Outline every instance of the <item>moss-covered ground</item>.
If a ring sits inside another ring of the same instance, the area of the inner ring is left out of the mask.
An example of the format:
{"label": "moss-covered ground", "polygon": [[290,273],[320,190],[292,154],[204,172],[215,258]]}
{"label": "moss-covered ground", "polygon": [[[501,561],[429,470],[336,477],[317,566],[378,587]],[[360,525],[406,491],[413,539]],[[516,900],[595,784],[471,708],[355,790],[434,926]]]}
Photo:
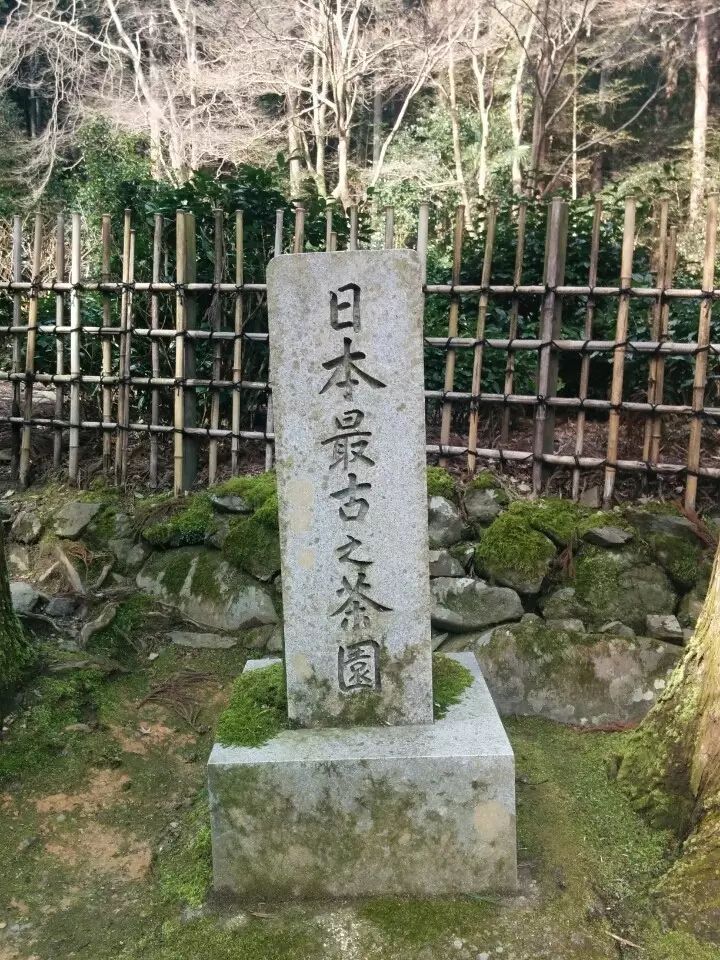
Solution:
{"label": "moss-covered ground", "polygon": [[[474,960],[485,953],[493,960],[551,960],[638,957],[653,960],[709,960],[720,957],[717,947],[698,941],[681,927],[665,931],[653,893],[667,865],[670,852],[667,834],[649,827],[606,773],[606,765],[622,745],[624,734],[582,733],[535,719],[510,720],[507,725],[517,758],[520,892],[511,898],[488,895],[424,902],[391,899],[357,903],[230,906],[208,899],[211,870],[204,769],[217,720],[228,701],[245,656],[241,650],[203,651],[137,645],[142,650],[116,669],[107,659],[57,653],[54,672],[37,678],[26,694],[26,709],[15,717],[0,748],[0,959],[5,960],[197,960],[347,960]],[[450,696],[458,694],[457,678],[444,677]],[[137,628],[133,612],[121,625],[124,631]]]}

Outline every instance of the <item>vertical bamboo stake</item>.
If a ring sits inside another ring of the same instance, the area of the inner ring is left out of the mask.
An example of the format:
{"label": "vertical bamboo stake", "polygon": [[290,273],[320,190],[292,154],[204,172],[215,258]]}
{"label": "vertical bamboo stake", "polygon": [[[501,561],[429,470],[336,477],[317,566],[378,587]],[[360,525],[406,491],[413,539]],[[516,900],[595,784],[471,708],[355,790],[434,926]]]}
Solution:
{"label": "vertical bamboo stake", "polygon": [[[109,215],[103,215],[101,227],[102,264],[101,273],[101,280],[108,283],[110,279],[111,247],[111,220]],[[102,377],[110,377],[112,373],[112,340],[107,334],[101,337],[102,361]],[[102,417],[103,423],[110,423],[112,416],[112,388],[108,385],[103,385],[102,394]],[[109,430],[103,429],[102,439],[103,447],[103,468],[106,473],[110,471],[112,455],[112,440]],[[111,302],[109,293],[102,293],[102,327],[111,327]]]}
{"label": "vertical bamboo stake", "polygon": [[358,250],[358,213],[357,206],[353,205],[349,209],[350,225],[349,241],[348,250]]}
{"label": "vertical bamboo stake", "polygon": [[[668,239],[667,234],[668,226],[669,198],[663,197],[660,202],[657,259],[656,286],[663,290],[666,285],[667,249]],[[658,356],[651,356],[649,363],[648,386],[647,397],[650,404],[656,403],[656,391]],[[650,413],[645,421],[644,430],[643,458],[646,462],[650,460],[655,417]],[[663,303],[659,298],[652,306],[652,320],[650,326],[651,339],[656,341],[660,340],[661,318]]]}
{"label": "vertical bamboo stake", "polygon": [[[197,395],[195,387],[187,385],[187,380],[196,378],[196,341],[188,336],[184,346],[182,375],[184,387],[184,406],[183,419],[184,429],[197,427]],[[194,213],[188,212],[184,214],[185,226],[185,282],[191,285],[197,278],[196,237],[196,223]],[[190,490],[197,478],[199,443],[197,435],[186,435],[183,444],[183,465],[182,490]],[[197,329],[197,303],[193,294],[184,290],[184,315],[186,331]]]}
{"label": "vertical bamboo stake", "polygon": [[[154,220],[153,252],[152,257],[152,284],[159,283],[160,277],[162,250],[162,244],[163,218],[161,214],[156,214]],[[158,434],[151,430],[150,435],[150,483],[153,488],[158,486]],[[158,337],[151,337],[150,347],[151,359],[151,376],[157,379],[160,375],[160,349]],[[160,301],[159,294],[151,291],[150,300],[150,326],[153,331],[159,329],[160,307]],[[151,427],[159,424],[160,412],[160,391],[156,386],[151,389]]]}
{"label": "vertical bamboo stake", "polygon": [[[464,207],[461,205],[456,208],[453,243],[452,288],[459,284],[460,276],[464,218]],[[452,416],[452,401],[445,399],[443,403],[441,418],[440,443],[441,447],[449,445]],[[456,353],[455,348],[449,347],[446,352],[444,386],[444,394],[453,390]],[[460,299],[453,291],[451,295],[448,325],[448,338],[457,337],[458,327]],[[443,467],[447,464],[447,458],[441,455],[439,462]]]}
{"label": "vertical bamboo stake", "polygon": [[[601,223],[602,213],[602,201],[597,199],[595,203],[592,229],[588,283],[592,289],[597,283]],[[590,357],[586,352],[581,355],[579,391],[579,397],[582,401],[586,399],[588,395],[590,363]],[[575,455],[579,457],[583,454],[586,417],[585,410],[581,407],[578,411],[576,422]],[[585,340],[589,340],[592,336],[595,312],[595,302],[591,294],[588,298],[585,311],[584,336]],[[580,471],[577,466],[573,468],[572,483],[572,498],[577,501],[580,491]]]}
{"label": "vertical bamboo stake", "polygon": [[73,213],[72,218],[71,253],[71,274],[70,278],[72,286],[70,304],[70,372],[71,380],[70,384],[69,441],[68,450],[69,454],[68,471],[70,482],[76,482],[78,478],[79,464],[79,439],[81,416],[81,383],[80,352],[81,308],[79,287],[81,276],[81,217],[79,213]]}
{"label": "vertical bamboo stake", "polygon": [[[57,217],[56,230],[55,261],[55,272],[56,280],[61,282],[65,280],[65,229],[64,216],[61,212]],[[53,463],[56,470],[60,467],[62,452],[62,427],[56,425],[53,440]],[[62,335],[56,335],[56,374],[62,376],[64,372],[64,348]],[[55,388],[55,399],[54,416],[56,421],[62,420],[63,411],[63,385],[59,382]],[[62,326],[64,321],[64,296],[61,292],[56,294],[55,301],[55,321],[56,327]]]}
{"label": "vertical bamboo stake", "polygon": [[558,355],[551,343],[560,335],[562,319],[562,301],[555,291],[556,287],[562,284],[564,279],[568,222],[568,204],[560,199],[554,199],[549,206],[546,236],[544,281],[546,288],[542,304],[540,322],[540,339],[545,346],[540,347],[538,369],[538,402],[535,412],[533,455],[533,488],[536,493],[541,491],[546,474],[542,455],[553,452],[554,442],[555,410],[545,402],[556,395],[558,374]]}
{"label": "vertical bamboo stake", "polygon": [[[513,281],[515,288],[521,284],[524,253],[527,205],[526,201],[521,201],[518,206],[517,225],[517,239]],[[512,394],[514,384],[515,354],[512,349],[508,349],[505,371],[504,390],[505,397]],[[519,299],[515,294],[512,298],[510,311],[508,336],[511,341],[517,337],[519,310]],[[501,445],[504,446],[508,442],[510,423],[510,407],[506,405],[503,410],[503,415],[501,431]]]}
{"label": "vertical bamboo stake", "polygon": [[331,234],[330,252],[337,252],[337,234],[334,230]]}
{"label": "vertical bamboo stake", "polygon": [[241,407],[242,355],[242,337],[244,318],[244,296],[242,291],[243,279],[243,210],[237,210],[235,216],[236,253],[235,264],[235,281],[237,290],[235,300],[233,354],[233,371],[232,375],[233,383],[231,435],[231,472],[234,477],[238,471],[240,437]]}
{"label": "vertical bamboo stake", "polygon": [[686,481],[685,504],[687,509],[695,509],[698,479],[697,474],[700,465],[701,451],[702,416],[707,379],[708,351],[711,333],[712,297],[718,221],[718,195],[711,195],[708,199],[703,270],[703,296],[700,307],[698,334],[698,351],[696,355],[692,399],[693,419],[691,420],[687,464],[688,472]]}
{"label": "vertical bamboo stake", "polygon": [[35,215],[32,261],[32,279],[33,287],[30,292],[28,308],[28,322],[25,357],[25,376],[23,420],[20,455],[19,482],[21,488],[27,487],[29,477],[31,448],[31,430],[33,395],[33,382],[35,371],[35,357],[37,341],[38,309],[39,295],[37,285],[40,281],[42,244],[42,218],[39,212]]}
{"label": "vertical bamboo stake", "polygon": [[[485,332],[489,295],[486,288],[490,285],[496,222],[496,206],[492,204],[488,206],[487,214],[484,257],[480,284],[483,289],[480,293],[476,328],[476,340],[480,341],[484,338]],[[475,473],[479,412],[479,400],[476,399],[480,393],[482,372],[483,352],[483,343],[476,343],[474,347],[468,439],[468,469],[471,475]]]}
{"label": "vertical bamboo stake", "polygon": [[293,253],[302,253],[304,248],[305,209],[302,204],[297,204],[295,208],[294,240],[293,245]]}
{"label": "vertical bamboo stake", "polygon": [[184,459],[184,429],[185,393],[183,379],[186,342],[185,335],[187,329],[185,291],[181,285],[185,285],[187,267],[186,224],[185,213],[179,209],[176,214],[176,298],[175,317],[176,321],[175,354],[174,430],[174,495],[179,495],[183,489]]}
{"label": "vertical bamboo stake", "polygon": [[426,284],[427,274],[427,257],[428,245],[429,223],[429,204],[426,202],[422,202],[419,208],[417,238],[417,243],[416,248],[420,262],[421,282],[423,286]]}
{"label": "vertical bamboo stake", "polygon": [[384,208],[385,214],[384,246],[387,250],[394,248],[394,210],[392,206],[387,206]]}
{"label": "vertical bamboo stake", "polygon": [[129,279],[131,233],[131,212],[128,208],[124,210],[123,230],[122,269],[121,275],[123,286],[121,295],[120,316],[120,333],[118,371],[118,378],[116,428],[115,451],[115,483],[120,482],[122,471],[122,458],[123,444],[122,440],[123,426],[123,414],[125,406],[125,386],[124,377],[127,342]]}
{"label": "vertical bamboo stake", "polygon": [[[16,215],[13,219],[12,266],[12,280],[19,283],[22,279],[22,221],[20,216]],[[19,469],[21,427],[14,423],[11,430],[12,440],[12,456],[11,473],[13,477],[17,477]],[[21,372],[22,358],[22,347],[21,334],[14,333],[12,343],[12,372],[14,376]],[[21,384],[19,379],[14,379],[12,385],[11,416],[18,418],[21,414]],[[22,299],[19,291],[15,291],[13,295],[13,325],[17,327],[21,325],[22,311]]]}
{"label": "vertical bamboo stake", "polygon": [[632,270],[635,226],[636,202],[633,197],[627,197],[625,203],[622,252],[621,257],[620,291],[616,323],[615,344],[610,395],[611,408],[609,413],[608,430],[607,460],[605,470],[603,500],[604,506],[609,506],[613,496],[616,473],[615,463],[617,458],[620,418],[619,406],[622,400],[623,383],[630,300],[630,289],[632,281]]}
{"label": "vertical bamboo stake", "polygon": [[133,320],[133,285],[135,278],[135,257],[136,231],[131,229],[130,238],[128,281],[126,339],[124,366],[122,376],[124,381],[121,441],[121,485],[125,485],[127,480],[130,414],[131,385],[130,381],[131,369],[132,334]]}
{"label": "vertical bamboo stake", "polygon": [[[217,284],[221,283],[223,278],[223,241],[224,215],[222,209],[216,209],[214,215],[214,256],[215,260],[213,281]],[[210,436],[209,445],[209,457],[208,482],[211,486],[215,481],[217,472],[218,452],[218,438]],[[211,430],[217,430],[219,426],[220,402],[220,390],[214,387],[211,398],[210,425]],[[221,376],[222,360],[221,341],[217,340],[214,345],[213,354],[212,379],[219,382]],[[219,331],[221,326],[221,318],[222,302],[220,294],[216,292],[213,306],[212,325],[213,331]]]}
{"label": "vertical bamboo stake", "polygon": [[326,228],[325,237],[325,245],[326,251],[331,251],[332,245],[333,223],[333,203],[329,200],[327,203],[325,211]]}
{"label": "vertical bamboo stake", "polygon": [[[676,264],[677,242],[677,227],[671,227],[669,234],[664,283],[665,288],[671,287]],[[650,447],[648,454],[651,462],[656,463],[659,459],[662,434],[662,415],[655,415],[653,419],[653,423]],[[654,403],[658,404],[662,403],[664,390],[665,358],[662,354],[657,357]],[[661,340],[666,339],[669,327],[670,302],[666,300],[662,305],[660,313],[659,335]]]}

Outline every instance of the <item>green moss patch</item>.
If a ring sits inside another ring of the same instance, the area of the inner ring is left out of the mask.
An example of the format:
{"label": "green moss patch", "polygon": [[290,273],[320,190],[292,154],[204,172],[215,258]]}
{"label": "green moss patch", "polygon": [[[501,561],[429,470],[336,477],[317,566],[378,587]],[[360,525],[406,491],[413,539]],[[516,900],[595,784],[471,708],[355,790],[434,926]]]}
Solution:
{"label": "green moss patch", "polygon": [[500,489],[501,485],[498,478],[492,471],[486,469],[478,472],[465,486],[465,490],[489,490]]}
{"label": "green moss patch", "polygon": [[280,570],[280,553],[277,498],[273,493],[260,508],[250,517],[236,517],[230,523],[229,532],[223,544],[222,553],[226,560],[243,571],[257,578],[266,579],[271,577]]}
{"label": "green moss patch", "polygon": [[441,496],[449,500],[454,500],[457,494],[457,486],[455,478],[446,470],[441,467],[428,467],[426,472],[428,496]]}
{"label": "green moss patch", "polygon": [[434,719],[438,720],[445,716],[450,706],[459,702],[463,693],[473,682],[473,675],[466,667],[449,657],[439,654],[434,654],[432,660],[432,680]]}
{"label": "green moss patch", "polygon": [[649,562],[659,562],[674,582],[682,589],[689,590],[697,583],[699,577],[706,572],[707,563],[703,562],[704,551],[700,544],[694,544],[687,539],[669,534],[657,533],[643,534],[643,545]]}
{"label": "green moss patch", "polygon": [[486,531],[475,552],[475,560],[478,570],[491,577],[504,581],[512,579],[516,581],[541,579],[547,572],[550,564],[556,554],[556,548],[549,538],[534,525],[539,513],[535,505],[528,502],[518,501],[510,505],[507,511],[495,519]]}
{"label": "green moss patch", "polygon": [[277,483],[274,471],[269,471],[261,474],[236,477],[231,479],[210,489],[210,493],[220,496],[238,496],[245,500],[255,510],[259,509],[272,497],[277,495]]}
{"label": "green moss patch", "polygon": [[152,599],[146,595],[138,593],[125,600],[118,606],[116,614],[110,624],[91,638],[88,644],[88,650],[100,650],[116,658],[123,659],[138,652],[135,636],[147,629],[147,618],[148,612],[152,606]]}
{"label": "green moss patch", "polygon": [[160,887],[165,896],[171,900],[193,907],[199,907],[205,902],[212,882],[211,838],[207,797],[203,796],[201,800],[195,804],[184,824],[183,837],[160,863],[159,872]]}
{"label": "green moss patch", "polygon": [[147,543],[156,548],[165,549],[203,544],[207,535],[215,528],[215,516],[209,496],[205,494],[198,494],[191,497],[186,506],[182,500],[176,502],[179,510],[165,519],[144,528],[141,534]]}

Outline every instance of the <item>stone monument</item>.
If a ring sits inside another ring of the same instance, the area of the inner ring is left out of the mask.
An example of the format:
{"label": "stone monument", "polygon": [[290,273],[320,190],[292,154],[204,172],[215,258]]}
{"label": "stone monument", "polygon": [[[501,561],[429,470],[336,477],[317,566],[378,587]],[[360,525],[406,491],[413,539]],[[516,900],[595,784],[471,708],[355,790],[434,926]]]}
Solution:
{"label": "stone monument", "polygon": [[[215,745],[209,763],[215,889],[240,897],[259,900],[397,894],[428,896],[514,887],[516,880],[514,756],[473,655],[454,655],[473,674],[473,683],[443,719],[433,722],[423,376],[422,293],[418,260],[412,251],[365,251],[281,256],[268,269],[271,369],[275,416],[288,712],[295,726],[255,749]],[[269,661],[250,661],[245,670],[261,668]]]}

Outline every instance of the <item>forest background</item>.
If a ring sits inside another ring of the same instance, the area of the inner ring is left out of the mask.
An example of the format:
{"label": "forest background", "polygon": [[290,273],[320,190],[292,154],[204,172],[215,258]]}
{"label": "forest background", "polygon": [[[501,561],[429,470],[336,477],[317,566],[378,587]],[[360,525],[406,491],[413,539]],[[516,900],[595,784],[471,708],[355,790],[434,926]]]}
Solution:
{"label": "forest background", "polygon": [[[136,278],[149,277],[153,216],[161,212],[171,225],[177,208],[192,210],[198,219],[198,277],[213,278],[213,210],[245,209],[246,280],[260,279],[272,251],[275,210],[301,200],[307,211],[307,249],[323,247],[325,205],[333,201],[340,243],[347,234],[347,210],[355,204],[361,212],[361,242],[381,243],[384,206],[393,205],[396,244],[413,246],[420,202],[432,204],[428,280],[446,283],[450,277],[455,209],[462,204],[464,235],[462,278],[475,283],[481,271],[485,211],[491,201],[500,208],[493,260],[493,282],[513,282],[518,201],[528,204],[523,275],[527,282],[539,282],[543,267],[546,201],[560,194],[571,200],[567,283],[586,284],[595,197],[602,199],[604,212],[598,283],[618,284],[624,196],[633,193],[639,201],[634,283],[653,285],[659,199],[669,198],[671,219],[679,228],[675,285],[699,285],[705,194],[715,188],[720,170],[720,124],[717,73],[719,7],[708,0],[133,0],[1,0],[0,5],[0,274],[11,271],[10,217],[42,208],[50,224],[59,210],[80,210],[84,225],[84,270],[98,275],[101,216],[111,214],[116,251],[121,248],[123,210],[130,207],[137,230]],[[692,379],[692,359],[679,357],[668,361],[666,400],[687,402]],[[674,341],[697,338],[697,303],[673,303],[669,333]],[[484,389],[502,391],[505,359],[499,356],[486,362]],[[426,330],[441,335],[447,330],[446,304],[428,302]],[[534,357],[517,356],[516,390],[531,391]],[[487,335],[507,335],[506,306],[491,304]],[[565,335],[580,336],[585,308],[580,303],[565,310]],[[596,363],[591,392],[606,395],[611,358]],[[612,335],[615,308],[610,302],[596,316],[597,336]],[[644,306],[631,316],[631,333],[646,336],[650,313]],[[646,388],[647,374],[639,368],[626,379],[629,393]],[[442,382],[442,357],[429,358],[429,386]],[[470,373],[460,362],[456,388],[468,389]],[[52,265],[52,225],[44,263]],[[572,391],[577,370],[563,371]]]}

